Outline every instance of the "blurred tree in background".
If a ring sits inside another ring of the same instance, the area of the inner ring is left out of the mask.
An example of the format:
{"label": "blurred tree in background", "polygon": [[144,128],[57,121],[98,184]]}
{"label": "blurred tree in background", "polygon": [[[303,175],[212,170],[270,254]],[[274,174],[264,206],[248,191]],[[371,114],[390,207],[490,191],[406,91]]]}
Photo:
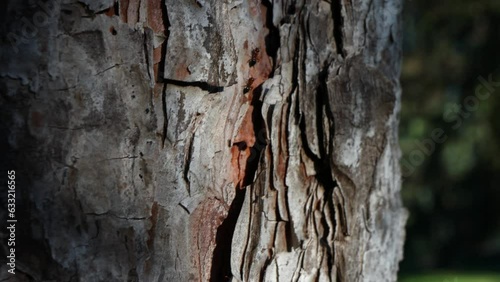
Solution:
{"label": "blurred tree in background", "polygon": [[[404,58],[402,78],[403,92],[403,104],[401,114],[400,141],[403,154],[402,164],[404,169],[403,195],[405,203],[411,214],[407,227],[407,239],[404,260],[401,265],[402,272],[424,272],[437,269],[483,270],[500,271],[500,100],[500,0],[469,1],[465,0],[417,0],[405,2],[404,23]],[[432,147],[429,141],[435,129],[442,129],[445,141]],[[475,92],[479,90],[483,94],[491,94],[487,99],[479,100]],[[488,79],[493,82],[486,86]]]}

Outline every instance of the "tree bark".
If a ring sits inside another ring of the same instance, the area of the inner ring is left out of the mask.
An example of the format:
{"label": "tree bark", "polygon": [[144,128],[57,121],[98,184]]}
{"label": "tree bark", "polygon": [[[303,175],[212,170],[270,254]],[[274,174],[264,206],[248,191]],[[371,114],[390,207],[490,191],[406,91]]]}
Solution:
{"label": "tree bark", "polygon": [[395,281],[402,252],[406,214],[399,196],[401,181],[397,132],[401,92],[399,82],[401,55],[401,0],[318,1],[264,0],[189,0],[181,1],[101,0],[97,1],[49,0],[45,2],[7,1],[2,29],[1,106],[4,133],[3,144],[8,150],[4,169],[16,169],[20,181],[18,195],[19,236],[17,279],[31,280],[90,281]]}

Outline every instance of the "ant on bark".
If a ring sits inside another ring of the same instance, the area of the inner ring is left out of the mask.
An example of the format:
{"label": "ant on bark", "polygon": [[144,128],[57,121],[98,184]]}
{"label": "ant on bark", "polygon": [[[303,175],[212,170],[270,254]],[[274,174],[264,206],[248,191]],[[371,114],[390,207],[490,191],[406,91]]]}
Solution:
{"label": "ant on bark", "polygon": [[252,86],[252,85],[255,80],[253,77],[250,77],[247,82],[246,86],[244,87],[243,92],[244,94],[248,92],[253,89]]}
{"label": "ant on bark", "polygon": [[251,54],[251,58],[248,62],[250,67],[252,67],[259,61],[258,59],[258,55],[260,51],[260,49],[258,48],[256,48],[252,50]]}

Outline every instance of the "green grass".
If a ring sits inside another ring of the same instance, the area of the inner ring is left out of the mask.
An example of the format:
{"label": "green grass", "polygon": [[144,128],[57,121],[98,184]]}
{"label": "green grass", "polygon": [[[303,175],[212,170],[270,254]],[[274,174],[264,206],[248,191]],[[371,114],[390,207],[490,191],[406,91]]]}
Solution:
{"label": "green grass", "polygon": [[410,275],[402,277],[399,281],[402,282],[500,282],[500,274],[480,273],[458,273],[450,272],[448,273],[437,273],[418,275]]}

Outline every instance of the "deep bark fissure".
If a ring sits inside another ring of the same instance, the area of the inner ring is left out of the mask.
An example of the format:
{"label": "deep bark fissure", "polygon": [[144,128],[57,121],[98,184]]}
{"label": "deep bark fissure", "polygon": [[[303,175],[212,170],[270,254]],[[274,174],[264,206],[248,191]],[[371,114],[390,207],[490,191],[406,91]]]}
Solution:
{"label": "deep bark fissure", "polygon": [[263,102],[259,99],[262,93],[262,85],[260,85],[252,91],[253,92],[251,104],[254,108],[252,112],[252,121],[253,129],[255,136],[255,142],[254,146],[250,148],[251,154],[247,160],[246,167],[245,176],[242,183],[242,187],[243,187],[252,183],[259,165],[260,157],[263,150],[267,145],[267,138],[264,118],[262,116],[261,111]]}
{"label": "deep bark fissure", "polygon": [[[272,124],[273,114],[275,109],[275,105],[269,105],[269,106],[266,119],[265,121],[266,121],[268,133],[268,134],[266,135],[271,136],[273,131],[272,130]],[[271,162],[272,164],[272,159]],[[278,128],[277,130],[279,130]],[[271,155],[272,157],[272,154]]]}
{"label": "deep bark fissure", "polygon": [[[319,72],[318,79],[318,87],[316,93],[316,101],[317,109],[316,113],[317,117],[316,123],[316,127],[318,130],[318,135],[320,156],[327,159],[329,161],[331,156],[335,131],[334,121],[333,115],[329,106],[327,81],[329,74],[329,67],[332,62],[325,62],[323,69]],[[328,142],[329,143],[325,144],[325,131],[323,121],[326,120],[328,124]],[[331,172],[331,168],[329,167],[329,168]]]}
{"label": "deep bark fissure", "polygon": [[334,32],[333,37],[334,37],[337,49],[337,53],[343,57],[345,57],[345,54],[343,48],[343,23],[344,25],[342,14],[342,1],[344,0],[332,0],[332,2],[331,6],[334,24]]}
{"label": "deep bark fissure", "polygon": [[143,49],[145,60],[146,67],[149,80],[155,80],[157,79],[153,77],[155,73],[152,73],[153,67],[153,50],[152,45],[153,37],[154,35],[152,30],[146,27],[143,36],[144,36],[143,43]]}
{"label": "deep bark fissure", "polygon": [[164,76],[165,66],[167,47],[170,34],[170,33],[169,29],[171,25],[170,22],[168,15],[167,7],[166,3],[162,1],[161,7],[162,11],[162,19],[165,29],[164,33],[165,39],[161,46],[161,59],[159,63],[158,64],[158,69],[157,82],[164,82]]}
{"label": "deep bark fissure", "polygon": [[[338,186],[336,179],[334,179],[333,172],[330,162],[332,157],[331,155],[333,151],[333,140],[335,128],[334,126],[333,115],[329,107],[328,96],[328,89],[326,82],[328,75],[329,63],[327,63],[320,72],[318,78],[318,88],[316,93],[317,103],[317,126],[320,145],[320,156],[322,156],[321,162],[315,162],[315,168],[318,172],[318,180],[323,186],[325,190],[324,195],[325,204],[330,211],[334,225],[332,231],[331,229],[326,221],[325,217],[322,218],[322,223],[326,231],[322,239],[327,242],[325,246],[327,250],[328,264],[328,276],[331,277],[331,272],[333,271],[334,259],[334,250],[335,246],[333,242],[328,242],[327,238],[330,233],[335,234],[335,229],[337,226],[334,213],[335,211],[333,197],[333,189]],[[329,126],[328,144],[324,144],[324,139],[325,134],[322,123],[323,119],[327,119]],[[325,110],[326,117],[323,116],[323,107]],[[328,152],[325,148],[329,148]],[[326,216],[325,212],[322,213]]]}
{"label": "deep bark fissure", "polygon": [[162,97],[161,100],[162,104],[163,124],[163,129],[161,138],[162,144],[162,150],[165,146],[165,141],[166,139],[169,143],[173,143],[168,138],[167,134],[168,124],[168,114],[166,96],[167,88],[167,84],[163,84],[163,88],[161,92]]}
{"label": "deep bark fissure", "polygon": [[190,197],[191,195],[191,182],[189,178],[189,174],[190,170],[191,162],[193,151],[194,141],[196,133],[196,126],[198,122],[198,116],[194,117],[191,130],[190,135],[188,138],[187,142],[185,145],[185,150],[183,169],[182,175],[185,182],[187,191]]}
{"label": "deep bark fissure", "polygon": [[[298,37],[300,39],[298,49],[302,49],[298,56],[297,77],[298,81],[300,80],[302,87],[299,87],[299,90],[304,90],[306,86],[306,77],[305,79],[306,71],[306,65],[304,53],[306,52],[307,45],[305,36],[303,36],[307,34],[307,26],[304,20],[305,15],[301,15],[300,26],[301,31]],[[298,118],[297,121],[300,131],[300,136],[301,140],[302,148],[307,156],[316,164],[319,160],[320,157],[316,156],[309,146],[306,133],[307,132],[305,116],[302,114],[300,100],[300,95],[304,95],[308,94],[304,91],[298,91],[296,94],[296,109]],[[319,136],[320,129],[322,128],[322,124],[317,130],[316,134]],[[316,104],[316,113],[318,112],[318,108],[320,108],[320,105]],[[316,93],[314,99],[318,100],[318,93]],[[321,115],[316,118],[319,123]]]}
{"label": "deep bark fissure", "polygon": [[198,81],[190,82],[186,81],[182,81],[169,79],[165,79],[164,83],[184,87],[197,87],[211,94],[215,93],[219,93],[224,91],[224,86],[212,85],[206,82]]}
{"label": "deep bark fissure", "polygon": [[236,193],[233,201],[230,206],[226,217],[222,223],[217,229],[215,241],[216,241],[216,246],[213,253],[212,265],[210,273],[210,282],[230,281],[232,277],[231,268],[231,248],[233,235],[240,212],[243,205],[247,189],[243,189],[239,187],[235,187]]}
{"label": "deep bark fissure", "polygon": [[273,65],[272,69],[269,75],[269,78],[273,77],[276,67],[276,61],[277,53],[281,46],[279,29],[273,24],[273,7],[272,3],[268,0],[262,0],[262,4],[266,7],[266,19],[265,24],[269,32],[265,39],[266,53],[271,57],[273,61],[272,65]]}
{"label": "deep bark fissure", "polygon": [[114,13],[115,15],[119,17],[120,16],[120,12],[119,1],[116,1],[112,7],[113,7]]}

